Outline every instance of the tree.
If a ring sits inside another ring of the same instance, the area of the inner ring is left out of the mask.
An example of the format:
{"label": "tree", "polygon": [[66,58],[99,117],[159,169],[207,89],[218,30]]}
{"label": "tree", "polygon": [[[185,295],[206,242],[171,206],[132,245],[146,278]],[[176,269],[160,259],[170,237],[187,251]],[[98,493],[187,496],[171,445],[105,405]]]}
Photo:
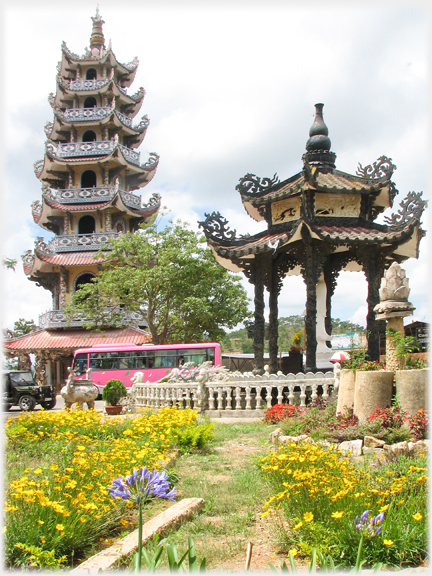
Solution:
{"label": "tree", "polygon": [[139,312],[146,318],[153,343],[158,344],[174,342],[195,342],[221,339],[225,335],[224,327],[231,328],[251,317],[248,307],[249,301],[238,276],[234,276],[216,263],[209,249],[205,247],[201,235],[188,229],[185,223],[172,221],[164,230],[159,231],[156,224],[152,224],[133,234],[127,233],[111,241],[111,251],[103,250],[104,268],[90,283],[82,285],[73,296],[66,312],[70,317],[79,313],[85,320],[85,327],[92,329],[120,325],[125,311]]}

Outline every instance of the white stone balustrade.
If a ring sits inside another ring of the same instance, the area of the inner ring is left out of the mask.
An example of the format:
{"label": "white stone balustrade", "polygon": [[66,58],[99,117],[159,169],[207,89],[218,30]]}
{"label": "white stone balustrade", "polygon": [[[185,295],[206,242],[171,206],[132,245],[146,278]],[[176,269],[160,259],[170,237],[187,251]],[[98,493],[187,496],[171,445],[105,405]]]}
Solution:
{"label": "white stone balustrade", "polygon": [[318,397],[318,386],[322,387],[322,399],[328,399],[330,390],[334,383],[334,372],[301,373],[284,375],[265,374],[261,376],[248,373],[242,374],[238,372],[230,374],[230,381],[198,383],[199,382],[163,383],[134,383],[134,390],[136,390],[137,408],[159,408],[165,406],[178,406],[182,408],[193,408],[200,412],[209,414],[210,416],[223,413],[227,416],[241,412],[251,416],[262,416],[263,409],[275,403],[287,402],[292,404],[299,399],[301,407],[306,407],[306,394],[310,392],[312,401]]}

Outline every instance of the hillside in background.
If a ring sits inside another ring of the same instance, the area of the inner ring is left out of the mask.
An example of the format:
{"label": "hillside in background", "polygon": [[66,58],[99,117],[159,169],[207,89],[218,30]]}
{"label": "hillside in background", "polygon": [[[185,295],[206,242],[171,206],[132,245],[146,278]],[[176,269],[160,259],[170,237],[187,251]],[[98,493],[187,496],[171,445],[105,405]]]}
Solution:
{"label": "hillside in background", "polygon": [[[280,352],[288,352],[293,344],[293,335],[301,330],[303,336],[304,326],[304,317],[294,315],[289,317],[279,318],[279,331],[278,346]],[[246,328],[228,333],[221,342],[222,353],[253,353],[253,340],[248,337]],[[332,334],[340,334],[356,332],[362,334],[366,330],[362,326],[338,319],[332,319]],[[266,338],[265,343],[265,352],[268,352],[268,341]],[[265,325],[267,330],[268,324]]]}

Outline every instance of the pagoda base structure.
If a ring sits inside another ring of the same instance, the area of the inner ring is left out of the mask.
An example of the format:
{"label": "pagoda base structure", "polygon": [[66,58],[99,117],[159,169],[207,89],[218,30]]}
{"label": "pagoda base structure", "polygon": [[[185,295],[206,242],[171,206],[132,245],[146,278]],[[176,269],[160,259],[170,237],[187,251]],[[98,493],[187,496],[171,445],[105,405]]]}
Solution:
{"label": "pagoda base structure", "polygon": [[421,227],[421,217],[427,202],[422,199],[422,193],[409,192],[396,213],[384,218],[385,224],[375,223],[377,216],[392,206],[398,192],[391,178],[396,167],[389,158],[382,156],[374,164],[363,167],[360,163],[355,176],[335,169],[336,154],[330,151],[331,144],[322,114],[323,104],[317,104],[315,119],[310,131],[303,160],[303,171],[281,182],[277,176],[262,178],[250,173],[242,178],[236,187],[246,210],[253,219],[267,222],[267,230],[254,235],[237,236],[219,212],[205,215],[206,219],[199,223],[217,262],[231,272],[242,272],[255,287],[254,325],[249,327],[253,334],[256,372],[263,372],[264,333],[264,288],[269,292],[268,334],[270,359],[270,372],[276,373],[278,369],[278,299],[285,276],[302,275],[306,288],[305,337],[306,371],[325,369],[331,355],[330,343],[331,327],[331,302],[341,270],[364,272],[368,284],[366,329],[368,334],[368,360],[379,360],[380,333],[385,333],[385,322],[376,318],[374,308],[379,302],[380,279],[393,261],[402,262],[411,257],[418,258],[420,240],[425,234]]}
{"label": "pagoda base structure", "polygon": [[[102,332],[92,333],[84,329],[39,330],[14,339],[5,340],[3,344],[5,356],[12,358],[18,358],[22,363],[31,354],[35,356],[35,378],[39,385],[50,384],[59,392],[69,375],[68,369],[72,366],[74,352],[78,349],[99,345],[114,344],[132,344],[141,345],[152,341],[147,332],[135,327],[107,329]],[[20,369],[25,369],[21,363]]]}

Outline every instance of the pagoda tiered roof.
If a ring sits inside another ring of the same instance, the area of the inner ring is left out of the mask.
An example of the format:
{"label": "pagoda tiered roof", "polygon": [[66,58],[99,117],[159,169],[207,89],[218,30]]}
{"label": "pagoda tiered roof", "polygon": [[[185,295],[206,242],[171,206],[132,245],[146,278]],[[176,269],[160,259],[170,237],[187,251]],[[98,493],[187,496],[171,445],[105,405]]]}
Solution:
{"label": "pagoda tiered roof", "polygon": [[[36,200],[32,205],[32,214],[35,222],[46,229],[51,230],[51,218],[70,212],[87,212],[102,211],[113,207],[125,214],[139,218],[144,222],[148,222],[154,214],[158,212],[161,202],[160,196],[154,193],[147,204],[141,204],[141,197],[128,192],[120,190],[115,186],[91,189],[54,190],[44,185],[42,197],[42,203]],[[73,195],[72,199],[67,197],[67,192],[71,196]]]}
{"label": "pagoda tiered roof", "polygon": [[65,144],[57,144],[48,140],[45,146],[46,153],[43,160],[34,163],[34,170],[37,177],[41,180],[52,183],[55,187],[59,185],[62,177],[67,170],[69,166],[90,164],[89,162],[98,159],[99,163],[107,169],[123,166],[128,169],[128,177],[131,191],[144,186],[154,177],[160,157],[155,153],[150,153],[149,158],[144,164],[140,164],[140,153],[119,143],[118,138],[113,140],[88,142],[73,142]]}

